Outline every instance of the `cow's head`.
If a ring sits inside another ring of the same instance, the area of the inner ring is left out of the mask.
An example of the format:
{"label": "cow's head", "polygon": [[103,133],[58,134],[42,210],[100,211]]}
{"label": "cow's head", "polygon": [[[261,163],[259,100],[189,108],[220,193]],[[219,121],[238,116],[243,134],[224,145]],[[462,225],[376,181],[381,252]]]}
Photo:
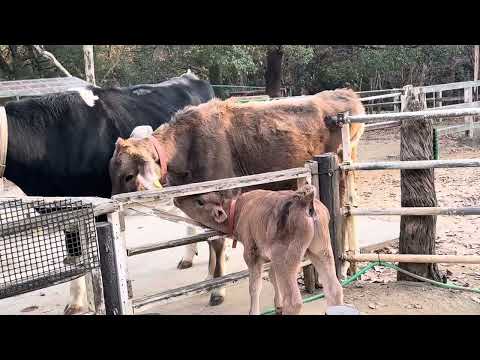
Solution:
{"label": "cow's head", "polygon": [[157,189],[163,188],[160,181],[162,175],[158,157],[154,148],[148,139],[131,138],[126,140],[118,138],[113,156],[110,160],[109,166],[109,170],[112,187],[112,195],[121,193]]}
{"label": "cow's head", "polygon": [[239,192],[228,190],[228,191],[208,193],[190,196],[175,198],[174,201],[175,206],[179,208],[192,219],[206,226],[225,233],[229,232],[228,225],[229,207],[232,199],[238,197]]}

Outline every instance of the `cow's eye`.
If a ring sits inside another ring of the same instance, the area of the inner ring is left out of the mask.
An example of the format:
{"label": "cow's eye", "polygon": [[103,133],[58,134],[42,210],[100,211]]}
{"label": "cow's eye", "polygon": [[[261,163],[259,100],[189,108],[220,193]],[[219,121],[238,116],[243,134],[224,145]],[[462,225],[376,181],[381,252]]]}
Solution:
{"label": "cow's eye", "polygon": [[200,199],[197,199],[196,202],[197,205],[200,206],[204,206],[204,202]]}
{"label": "cow's eye", "polygon": [[134,177],[134,175],[129,175],[125,176],[125,182],[130,182]]}

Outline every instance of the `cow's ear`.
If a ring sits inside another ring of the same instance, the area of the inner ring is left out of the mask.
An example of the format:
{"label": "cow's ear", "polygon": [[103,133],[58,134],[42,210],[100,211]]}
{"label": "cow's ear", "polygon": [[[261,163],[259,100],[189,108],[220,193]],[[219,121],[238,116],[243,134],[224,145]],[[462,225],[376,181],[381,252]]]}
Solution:
{"label": "cow's ear", "polygon": [[212,214],[215,221],[220,224],[224,223],[227,219],[228,217],[225,211],[222,207],[218,206],[212,210],[213,213]]}
{"label": "cow's ear", "polygon": [[126,141],[123,138],[119,137],[116,142],[116,144],[115,142],[116,148],[124,147],[126,145]]}

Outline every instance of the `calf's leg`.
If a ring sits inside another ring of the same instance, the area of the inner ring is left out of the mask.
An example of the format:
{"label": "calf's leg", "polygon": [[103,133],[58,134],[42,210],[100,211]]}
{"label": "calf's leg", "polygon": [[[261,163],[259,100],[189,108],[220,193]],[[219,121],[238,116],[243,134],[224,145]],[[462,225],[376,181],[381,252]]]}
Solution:
{"label": "calf's leg", "polygon": [[263,261],[257,257],[248,263],[249,273],[249,282],[250,304],[250,315],[260,315],[260,295],[262,287],[262,279]]}
{"label": "calf's leg", "polygon": [[269,270],[269,276],[274,289],[275,296],[274,294],[275,313],[280,316],[282,313],[282,305],[283,301],[281,292],[277,282],[276,276],[272,266],[271,266]]}
{"label": "calf's leg", "polygon": [[[282,295],[282,315],[297,315],[301,312],[302,306],[302,299],[297,280],[297,276],[300,265],[300,261],[298,261],[298,266],[292,266],[281,259],[273,264],[276,280]],[[285,254],[285,258],[289,255]]]}
{"label": "calf's leg", "polygon": [[287,276],[284,280],[284,290],[283,288],[284,293],[282,311],[282,315],[296,315],[300,314],[303,305],[302,300],[301,294],[298,286],[297,279],[297,272],[288,272]]}
{"label": "calf's leg", "polygon": [[337,278],[333,256],[330,250],[330,254],[326,251],[318,253],[313,253],[309,248],[307,255],[317,270],[325,295],[327,306],[339,305],[343,304],[343,289]]}

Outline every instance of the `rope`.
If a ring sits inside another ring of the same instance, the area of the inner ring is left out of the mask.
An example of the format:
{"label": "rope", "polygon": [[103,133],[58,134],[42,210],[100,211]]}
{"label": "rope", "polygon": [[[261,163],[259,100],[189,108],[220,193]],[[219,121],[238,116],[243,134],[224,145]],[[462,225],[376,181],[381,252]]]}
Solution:
{"label": "rope", "polygon": [[[469,288],[452,284],[438,282],[415,274],[405,270],[391,263],[385,262],[379,260],[379,261],[369,263],[368,265],[361,269],[350,277],[346,279],[341,282],[342,288],[352,283],[360,278],[364,274],[370,270],[375,266],[382,266],[388,268],[390,268],[408,275],[414,278],[434,285],[442,288],[472,292],[480,294],[480,288]],[[320,293],[315,295],[304,298],[302,302],[305,304],[312,302],[325,297],[324,293]],[[262,315],[268,315],[275,314],[275,308],[271,308],[262,313]]]}

